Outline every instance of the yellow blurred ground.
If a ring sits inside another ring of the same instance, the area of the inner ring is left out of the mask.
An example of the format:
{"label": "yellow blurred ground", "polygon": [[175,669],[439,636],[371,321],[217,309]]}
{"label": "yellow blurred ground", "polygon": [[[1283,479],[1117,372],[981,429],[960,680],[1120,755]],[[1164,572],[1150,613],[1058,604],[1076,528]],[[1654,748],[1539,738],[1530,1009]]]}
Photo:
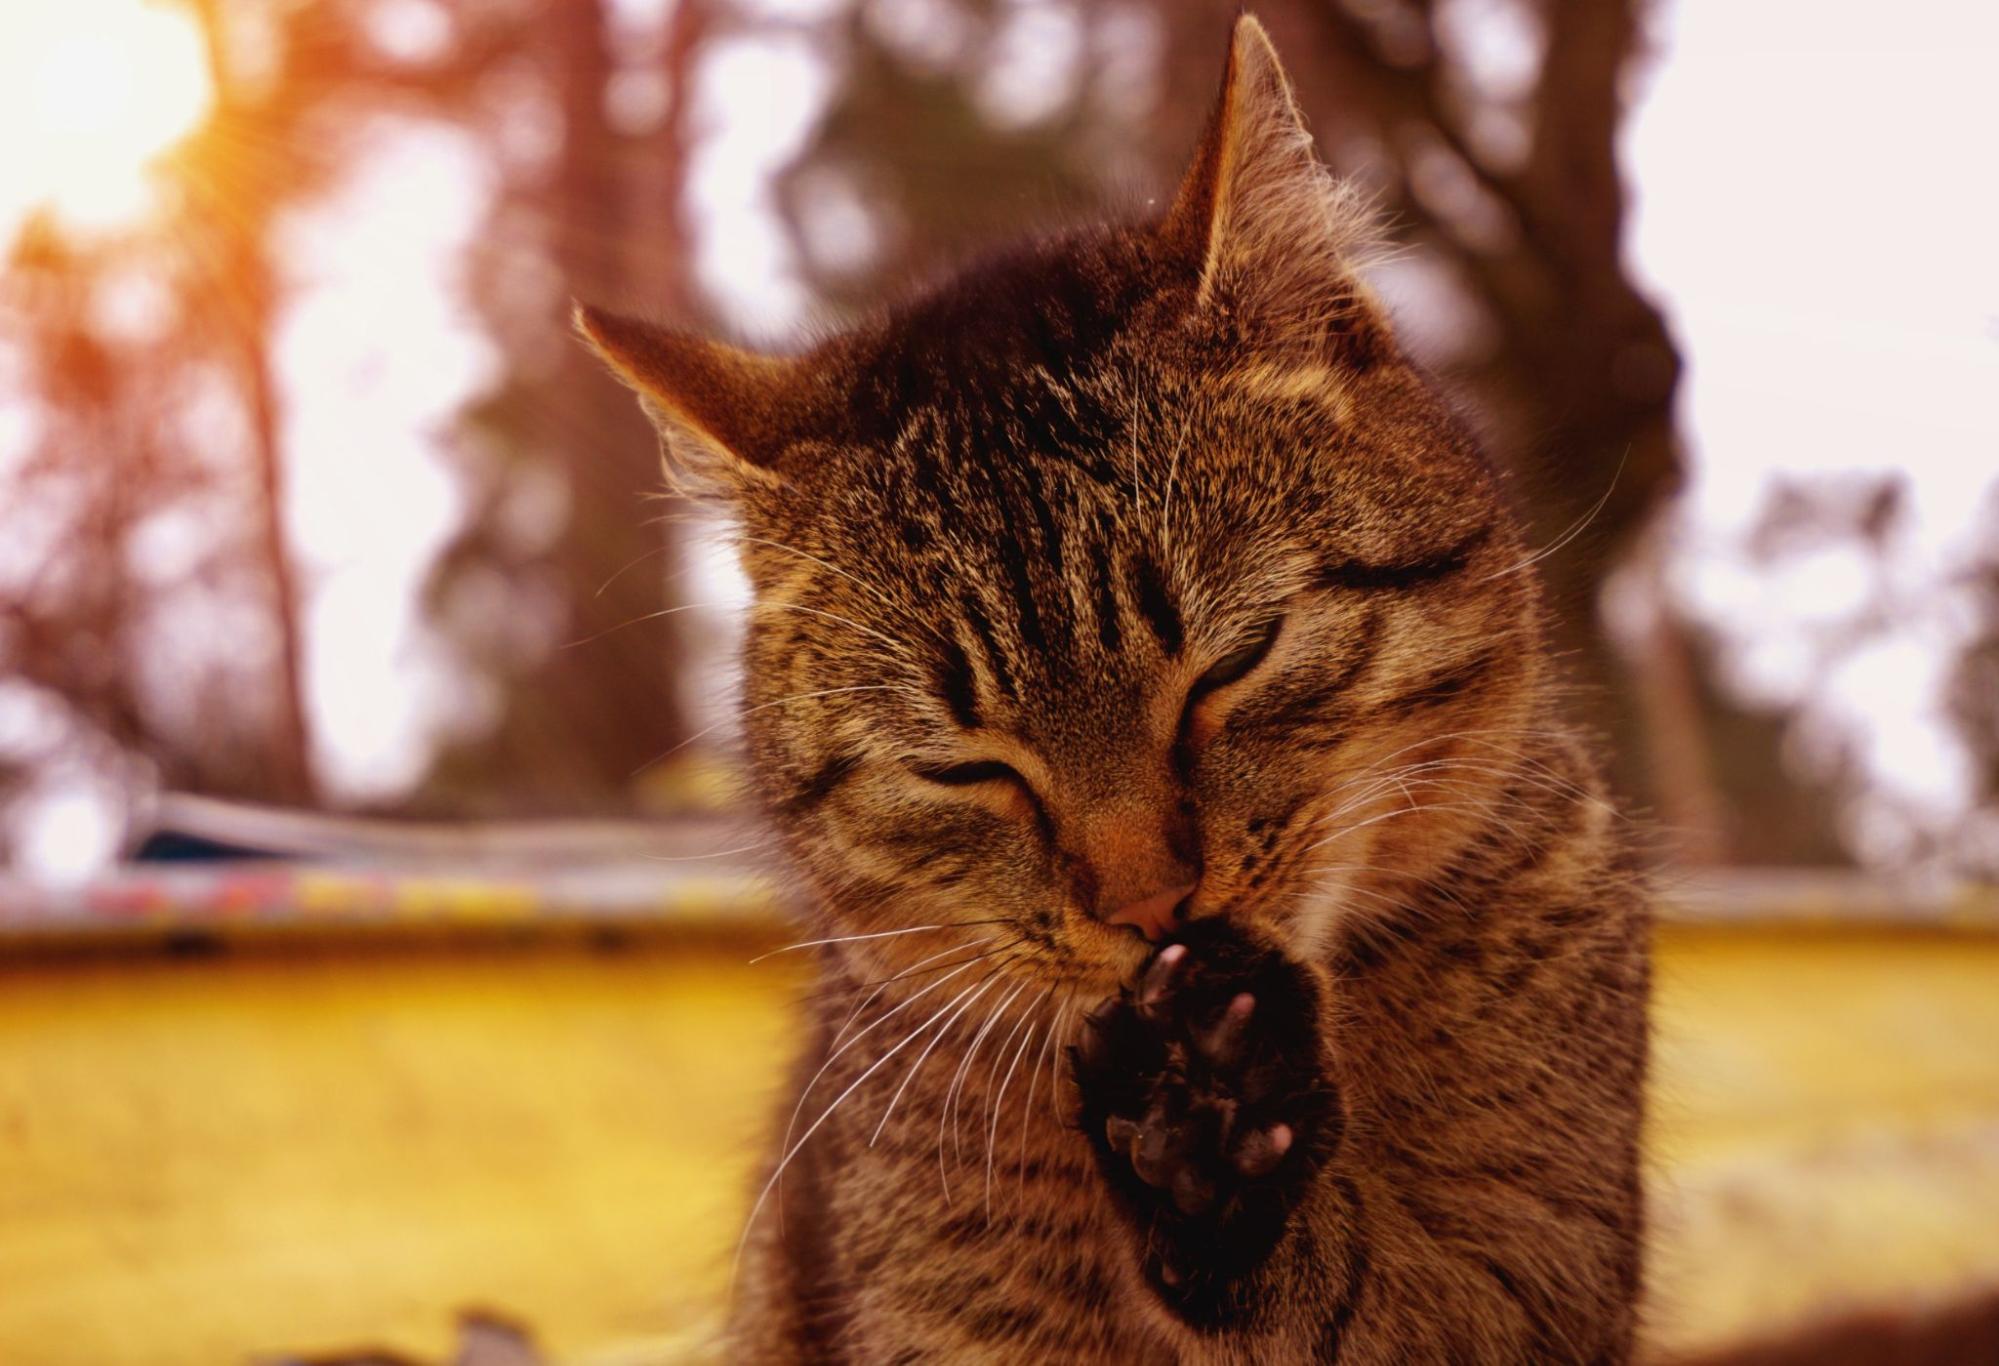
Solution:
{"label": "yellow blurred ground", "polygon": [[1830,1311],[1884,1304],[1932,1304],[1999,1283],[1999,935],[1821,929],[1761,930],[1683,927],[1662,931],[1659,944],[1652,1138],[1656,1234],[1650,1268],[1653,1342],[1665,1348],[1710,1346]]}
{"label": "yellow blurred ground", "polygon": [[[0,968],[0,1360],[10,1366],[229,1363],[259,1352],[384,1344],[441,1354],[455,1308],[488,1304],[528,1320],[565,1361],[637,1360],[709,1322],[727,1272],[759,1129],[787,1047],[786,1006],[799,981],[785,959],[748,967],[749,950],[709,945],[597,953],[578,947],[20,962]],[[1698,1345],[1836,1304],[1999,1284],[1999,937],[1685,927],[1661,933],[1656,1131],[1659,1225],[1653,1341],[1665,1347]]]}

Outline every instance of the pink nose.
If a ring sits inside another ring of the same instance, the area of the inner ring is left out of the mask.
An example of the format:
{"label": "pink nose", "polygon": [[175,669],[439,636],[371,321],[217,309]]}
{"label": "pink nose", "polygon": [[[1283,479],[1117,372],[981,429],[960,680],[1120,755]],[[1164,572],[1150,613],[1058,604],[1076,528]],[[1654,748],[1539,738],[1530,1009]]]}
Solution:
{"label": "pink nose", "polygon": [[1104,918],[1108,924],[1136,926],[1148,940],[1158,941],[1171,933],[1177,924],[1177,907],[1195,888],[1197,883],[1189,882],[1128,903]]}

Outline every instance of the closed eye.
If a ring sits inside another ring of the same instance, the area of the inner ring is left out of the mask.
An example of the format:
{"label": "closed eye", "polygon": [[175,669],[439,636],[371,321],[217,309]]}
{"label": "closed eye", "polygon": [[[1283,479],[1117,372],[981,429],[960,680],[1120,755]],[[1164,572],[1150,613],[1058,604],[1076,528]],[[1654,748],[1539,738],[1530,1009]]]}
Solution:
{"label": "closed eye", "polygon": [[1010,764],[994,760],[982,760],[949,765],[928,765],[912,762],[907,765],[912,774],[923,780],[940,786],[989,793],[1013,802],[1030,815],[1045,838],[1053,839],[1053,828],[1040,796],[1024,776]]}
{"label": "closed eye", "polygon": [[1274,618],[1258,628],[1254,634],[1216,661],[1194,682],[1189,693],[1189,704],[1212,692],[1242,679],[1257,667],[1269,653],[1281,630],[1283,618]]}
{"label": "closed eye", "polygon": [[1493,534],[1494,526],[1488,525],[1472,532],[1453,545],[1436,553],[1396,563],[1370,563],[1352,559],[1330,562],[1320,566],[1316,578],[1321,588],[1354,591],[1407,590],[1418,588],[1456,575],[1467,567],[1473,555]]}
{"label": "closed eye", "polygon": [[1010,782],[1026,789],[1026,781],[1018,771],[1004,762],[985,760],[944,766],[910,765],[911,771],[918,777],[930,782],[945,786],[960,787],[993,782]]}

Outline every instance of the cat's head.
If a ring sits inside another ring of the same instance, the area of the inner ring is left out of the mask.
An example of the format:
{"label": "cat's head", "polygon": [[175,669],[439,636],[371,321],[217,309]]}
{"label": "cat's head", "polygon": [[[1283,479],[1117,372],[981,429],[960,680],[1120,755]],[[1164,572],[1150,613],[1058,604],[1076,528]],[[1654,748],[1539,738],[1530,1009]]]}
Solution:
{"label": "cat's head", "polygon": [[1449,859],[1495,811],[1503,754],[1543,692],[1534,587],[1481,457],[1402,356],[1353,270],[1362,215],[1314,157],[1285,76],[1261,26],[1238,22],[1219,103],[1176,198],[1156,222],[1081,231],[1016,249],[793,358],[765,357],[597,310],[579,311],[580,328],[668,432],[679,479],[730,504],[756,598],[747,635],[744,722],[760,795],[842,935],[964,926],[869,941],[904,965],[958,944],[993,944],[1052,979],[1114,980],[1181,917],[1242,915],[1308,947],[1342,909],[1357,913]]}

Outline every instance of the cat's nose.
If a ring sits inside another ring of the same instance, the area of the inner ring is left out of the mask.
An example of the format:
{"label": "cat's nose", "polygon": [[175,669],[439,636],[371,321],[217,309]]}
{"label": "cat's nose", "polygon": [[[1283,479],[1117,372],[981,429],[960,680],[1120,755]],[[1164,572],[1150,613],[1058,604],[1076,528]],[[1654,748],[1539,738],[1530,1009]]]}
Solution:
{"label": "cat's nose", "polygon": [[1181,905],[1195,892],[1198,883],[1190,881],[1126,903],[1104,917],[1107,924],[1136,926],[1148,940],[1157,941],[1167,937],[1179,925]]}

